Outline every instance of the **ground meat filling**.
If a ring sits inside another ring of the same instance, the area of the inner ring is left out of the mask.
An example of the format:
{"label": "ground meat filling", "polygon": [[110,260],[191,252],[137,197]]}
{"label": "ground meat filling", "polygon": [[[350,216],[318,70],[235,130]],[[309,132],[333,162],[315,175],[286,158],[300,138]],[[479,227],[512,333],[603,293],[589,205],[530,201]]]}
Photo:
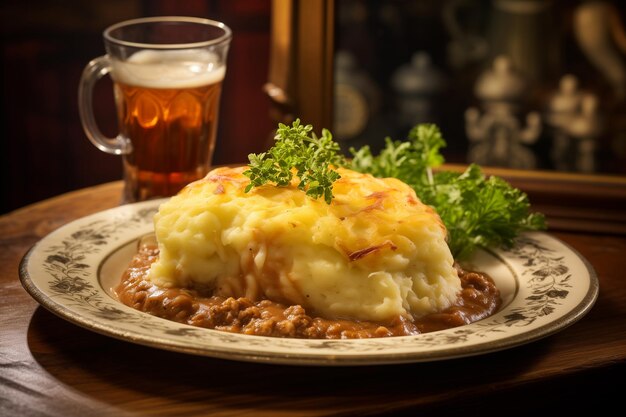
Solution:
{"label": "ground meat filling", "polygon": [[157,287],[146,278],[150,266],[158,256],[158,251],[154,245],[142,245],[126,271],[116,291],[119,300],[130,307],[160,317],[178,322],[206,328],[252,335],[301,338],[332,339],[365,338],[413,335],[465,325],[489,316],[497,310],[501,302],[499,292],[490,277],[482,273],[464,271],[457,266],[463,289],[456,303],[448,309],[413,320],[403,317],[398,317],[388,323],[384,323],[311,317],[301,305],[286,306],[269,300],[253,301],[244,297],[238,299],[204,295],[193,289]]}

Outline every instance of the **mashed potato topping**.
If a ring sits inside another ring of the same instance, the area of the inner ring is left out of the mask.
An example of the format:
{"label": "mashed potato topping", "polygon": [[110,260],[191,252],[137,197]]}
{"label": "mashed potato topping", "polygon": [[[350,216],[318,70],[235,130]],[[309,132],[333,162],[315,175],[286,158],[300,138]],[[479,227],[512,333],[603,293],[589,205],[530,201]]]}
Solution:
{"label": "mashed potato topping", "polygon": [[340,168],[341,179],[334,183],[332,204],[310,198],[297,188],[297,178],[288,187],[262,186],[245,193],[249,180],[242,173],[247,167],[214,169],[202,180],[193,183],[161,206],[155,218],[155,229],[160,257],[151,267],[148,278],[158,286],[205,289],[215,295],[270,300],[290,305],[300,304],[307,310],[327,318],[345,318],[357,320],[388,321],[398,317],[419,317],[447,308],[456,300],[461,287],[445,237],[446,231],[437,214],[429,207],[421,203],[409,186],[396,179],[382,179]]}

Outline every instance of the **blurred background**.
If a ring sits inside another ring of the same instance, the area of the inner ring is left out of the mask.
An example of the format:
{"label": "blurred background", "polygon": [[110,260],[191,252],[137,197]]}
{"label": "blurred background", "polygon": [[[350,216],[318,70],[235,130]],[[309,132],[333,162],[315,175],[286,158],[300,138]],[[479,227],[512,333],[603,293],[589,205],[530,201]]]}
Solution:
{"label": "blurred background", "polygon": [[[433,122],[439,124],[449,145],[444,152],[450,162],[476,162],[482,165],[534,170],[549,170],[593,174],[626,174],[626,55],[625,2],[602,0],[505,0],[373,1],[349,0],[337,2],[335,45],[335,122],[346,126],[338,130],[349,143],[379,143],[386,134],[399,139],[417,122]],[[354,104],[357,90],[364,99],[363,116],[359,124]]]}
{"label": "blurred background", "polygon": [[[624,176],[626,171],[626,4],[618,1],[512,0],[334,0],[109,0],[105,2],[73,0],[3,0],[0,10],[2,21],[2,97],[0,159],[2,185],[0,212],[7,212],[36,201],[79,188],[121,179],[121,158],[100,152],[87,139],[80,124],[77,106],[77,87],[83,67],[92,59],[103,54],[102,31],[112,23],[143,16],[182,15],[206,17],[227,23],[234,33],[223,90],[215,164],[246,163],[248,153],[266,150],[276,121],[300,115],[296,102],[306,102],[303,88],[286,91],[291,97],[280,99],[270,87],[277,60],[286,59],[286,72],[329,71],[330,87],[321,92],[327,98],[318,102],[330,112],[315,129],[329,126],[344,150],[366,144],[379,150],[386,136],[402,140],[413,125],[420,122],[438,123],[449,145],[444,151],[447,161],[529,170]],[[111,82],[106,76],[96,87],[94,105],[102,131],[111,137],[118,133]],[[328,63],[300,57],[299,66],[292,65],[301,50],[280,55],[280,36],[297,38],[291,49],[323,39],[332,51]],[[312,5],[320,5],[322,16],[309,16],[304,12]],[[298,30],[298,26],[313,20],[313,30]]]}

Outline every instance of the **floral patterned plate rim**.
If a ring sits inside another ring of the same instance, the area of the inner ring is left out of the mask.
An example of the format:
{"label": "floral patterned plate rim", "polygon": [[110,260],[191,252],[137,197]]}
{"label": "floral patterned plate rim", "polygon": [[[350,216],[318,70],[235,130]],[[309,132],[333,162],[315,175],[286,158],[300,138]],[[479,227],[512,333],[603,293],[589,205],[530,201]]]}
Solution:
{"label": "floral patterned plate rim", "polygon": [[486,272],[493,277],[502,294],[504,307],[490,317],[466,326],[413,336],[355,340],[310,340],[242,335],[194,327],[158,318],[123,305],[114,298],[112,290],[135,250],[138,239],[153,231],[152,218],[163,199],[115,207],[74,221],[43,237],[23,258],[20,267],[20,278],[23,286],[41,305],[68,321],[102,334],[135,343],[168,350],[233,360],[302,365],[365,365],[433,361],[488,353],[531,342],[559,331],[581,319],[592,307],[598,295],[598,281],[592,266],[571,247],[549,234],[538,232],[527,233],[519,237],[514,247],[506,250],[480,250],[469,263],[469,267]]}

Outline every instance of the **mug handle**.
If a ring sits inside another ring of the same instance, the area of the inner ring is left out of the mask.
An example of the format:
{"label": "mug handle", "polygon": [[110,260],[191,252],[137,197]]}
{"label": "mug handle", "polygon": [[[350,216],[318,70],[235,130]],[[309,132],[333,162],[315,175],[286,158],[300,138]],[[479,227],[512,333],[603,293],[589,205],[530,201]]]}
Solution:
{"label": "mug handle", "polygon": [[118,135],[113,138],[106,137],[100,130],[96,121],[93,110],[93,88],[96,82],[105,75],[111,72],[112,68],[109,57],[105,55],[90,61],[84,69],[80,81],[78,95],[79,112],[82,125],[85,132],[90,141],[99,149],[105,152],[118,155],[127,154],[131,152],[132,148],[130,141],[122,135]]}

